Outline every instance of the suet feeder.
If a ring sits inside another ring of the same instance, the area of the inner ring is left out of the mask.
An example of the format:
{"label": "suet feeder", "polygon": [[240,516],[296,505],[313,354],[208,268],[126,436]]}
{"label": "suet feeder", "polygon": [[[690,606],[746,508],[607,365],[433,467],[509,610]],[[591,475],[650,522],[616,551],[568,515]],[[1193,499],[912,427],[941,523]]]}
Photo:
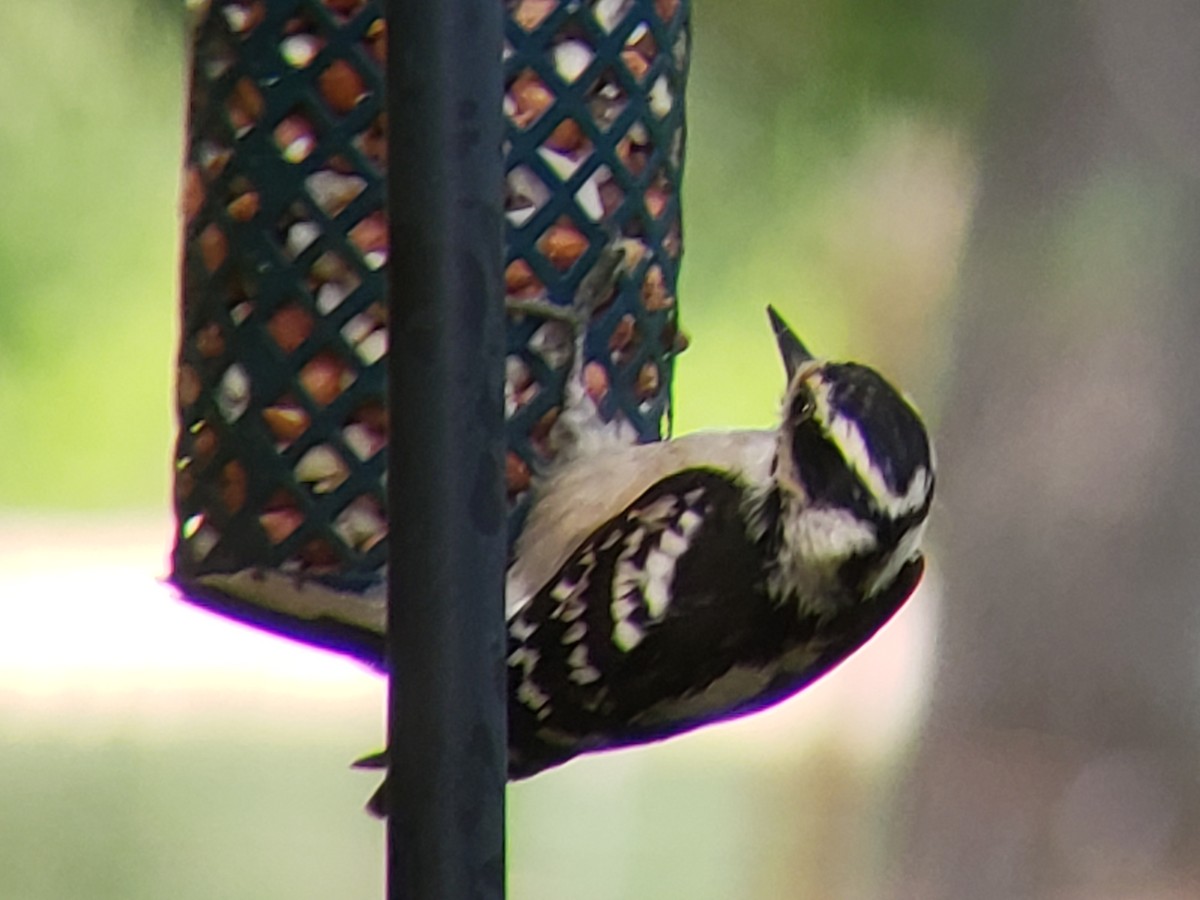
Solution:
{"label": "suet feeder", "polygon": [[[387,564],[387,264],[387,25],[382,4],[373,0],[215,0],[195,3],[184,189],[182,335],[179,353],[175,504],[178,526],[171,580],[192,600],[292,637],[382,663],[380,593]],[[509,299],[568,305],[607,244],[621,240],[628,265],[613,296],[587,323],[585,386],[605,418],[643,442],[660,439],[669,427],[672,362],[680,346],[675,295],[681,253],[680,194],[684,140],[683,100],[689,49],[687,0],[497,0],[504,9],[505,288]],[[557,323],[529,315],[507,320],[506,437],[510,540],[519,532],[534,475],[552,463],[547,435],[562,406],[565,371]],[[339,600],[306,602],[313,585]]]}

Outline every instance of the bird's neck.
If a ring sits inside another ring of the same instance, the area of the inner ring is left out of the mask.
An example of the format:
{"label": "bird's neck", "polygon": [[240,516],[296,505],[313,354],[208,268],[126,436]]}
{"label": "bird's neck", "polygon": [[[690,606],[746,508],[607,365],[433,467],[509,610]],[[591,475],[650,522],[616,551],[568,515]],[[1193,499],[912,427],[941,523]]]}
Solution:
{"label": "bird's neck", "polygon": [[861,598],[847,588],[843,574],[847,562],[874,554],[878,550],[876,530],[871,523],[862,521],[846,510],[808,506],[803,498],[773,482],[749,493],[746,514],[748,536],[760,548],[766,563],[765,591],[777,603],[795,605],[799,614],[824,616],[833,614]]}

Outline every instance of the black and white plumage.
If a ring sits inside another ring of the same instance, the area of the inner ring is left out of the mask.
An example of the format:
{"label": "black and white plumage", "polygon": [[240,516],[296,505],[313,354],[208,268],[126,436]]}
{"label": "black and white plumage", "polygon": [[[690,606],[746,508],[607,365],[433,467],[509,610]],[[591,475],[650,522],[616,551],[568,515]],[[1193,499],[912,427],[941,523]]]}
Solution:
{"label": "black and white plumage", "polygon": [[542,486],[508,576],[510,777],[526,777],[585,752],[655,740],[769,706],[803,688],[852,653],[900,608],[922,576],[919,546],[933,491],[933,463],[926,431],[915,409],[875,371],[854,363],[827,363],[811,356],[772,309],[771,315],[790,380],[777,430],[701,433],[658,444],[622,448],[575,459]]}
{"label": "black and white plumage", "polygon": [[[772,308],[770,316],[789,381],[775,429],[698,433],[655,444],[627,445],[608,431],[570,380],[561,441],[570,458],[541,482],[507,575],[509,777],[523,779],[583,753],[653,741],[764,708],[794,694],[837,665],[878,631],[907,600],[924,572],[920,544],[934,488],[932,451],[922,420],[910,403],[877,372],[859,364],[826,362],[811,355]],[[578,341],[574,366],[577,373],[582,349]],[[379,812],[383,789],[372,803]]]}
{"label": "black and white plumage", "polygon": [[[624,262],[621,241],[615,241],[583,279],[574,306],[563,308],[536,301],[508,302],[510,314],[539,316],[561,324],[563,360],[570,360],[561,413],[550,436],[557,464],[539,477],[507,574],[509,775],[521,779],[584,753],[656,740],[763,708],[794,694],[833,668],[878,631],[908,598],[922,576],[921,540],[934,488],[934,460],[925,427],[911,404],[877,372],[860,364],[823,361],[809,353],[773,309],[769,313],[788,378],[778,424],[773,429],[702,433],[639,446],[627,421],[604,422],[582,384],[584,324],[614,291]],[[313,576],[291,569],[254,567],[197,575],[188,591],[251,607],[256,621],[307,621],[351,627],[356,634],[383,635],[387,623],[386,572],[365,582]],[[383,754],[366,764],[387,764]]]}

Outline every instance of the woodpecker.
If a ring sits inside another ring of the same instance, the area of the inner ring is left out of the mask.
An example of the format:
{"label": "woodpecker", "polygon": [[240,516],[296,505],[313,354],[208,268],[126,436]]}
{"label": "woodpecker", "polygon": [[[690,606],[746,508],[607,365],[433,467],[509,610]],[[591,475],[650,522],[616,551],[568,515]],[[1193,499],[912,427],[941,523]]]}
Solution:
{"label": "woodpecker", "polygon": [[[788,380],[776,428],[761,430],[702,432],[648,445],[616,445],[570,437],[566,445],[591,447],[570,457],[537,486],[534,501],[507,573],[509,778],[523,779],[586,753],[654,741],[765,708],[793,695],[840,663],[881,628],[907,600],[923,575],[921,543],[934,490],[934,458],[927,431],[913,404],[874,369],[857,363],[826,361],[811,354],[773,308],[767,309]],[[362,761],[367,765],[387,765],[384,754]],[[571,428],[585,428],[588,415],[577,415]]]}

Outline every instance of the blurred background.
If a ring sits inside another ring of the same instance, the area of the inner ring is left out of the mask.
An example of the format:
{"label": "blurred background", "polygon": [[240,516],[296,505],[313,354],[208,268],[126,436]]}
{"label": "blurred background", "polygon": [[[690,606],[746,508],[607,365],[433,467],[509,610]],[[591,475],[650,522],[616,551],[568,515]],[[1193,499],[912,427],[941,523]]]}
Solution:
{"label": "blurred background", "polygon": [[[509,894],[521,898],[1200,898],[1200,552],[1200,397],[1193,368],[1200,323],[1200,12],[1191,0],[1065,2],[901,0],[695,0],[681,317],[693,343],[676,370],[677,430],[770,424],[783,386],[762,309],[773,302],[819,353],[871,360],[911,392],[935,429],[941,465],[929,578],[902,615],[854,659],[810,690],[771,712],[654,747],[574,762],[509,790]],[[272,638],[177,603],[157,581],[167,572],[172,391],[185,38],[178,0],[46,0],[35,8],[0,3],[0,605],[0,898],[382,897],[383,829],[359,809],[375,783],[346,765],[383,736],[383,682],[354,663]]]}

